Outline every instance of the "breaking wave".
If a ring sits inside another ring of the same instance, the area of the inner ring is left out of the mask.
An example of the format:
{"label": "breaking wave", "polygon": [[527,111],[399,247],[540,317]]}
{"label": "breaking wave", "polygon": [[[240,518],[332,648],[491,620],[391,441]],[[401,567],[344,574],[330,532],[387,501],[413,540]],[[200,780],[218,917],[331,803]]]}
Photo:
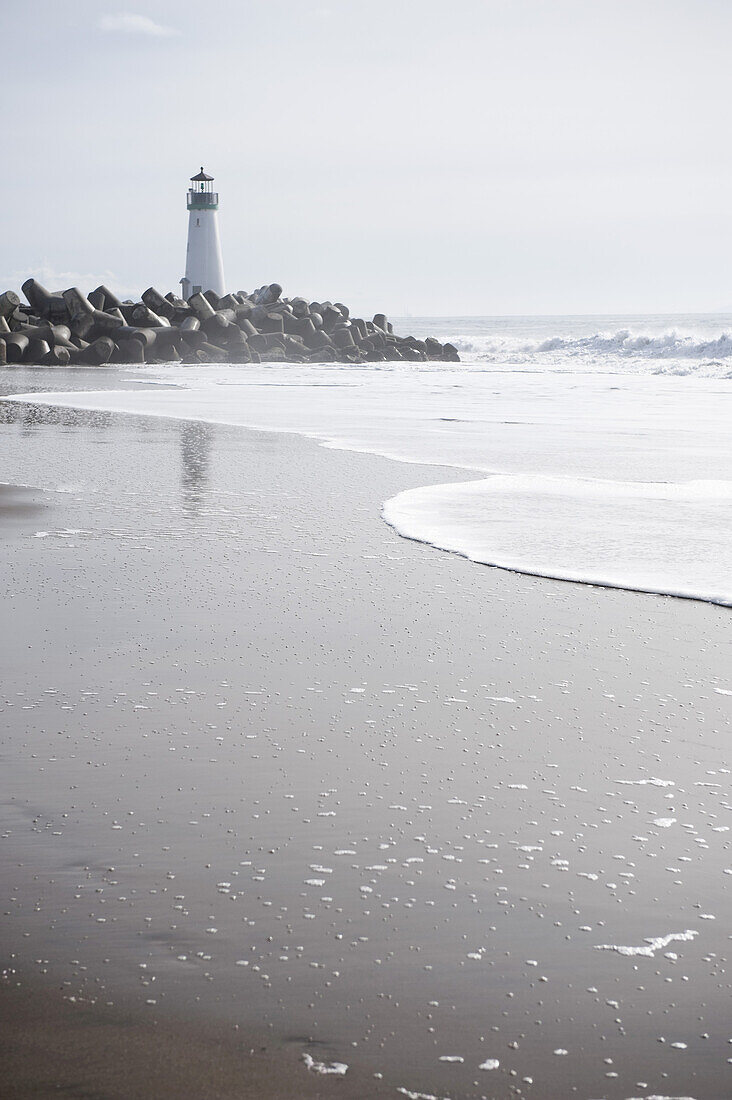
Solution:
{"label": "breaking wave", "polygon": [[464,357],[481,362],[499,362],[513,365],[534,363],[537,369],[556,368],[565,363],[575,370],[579,360],[584,367],[627,370],[634,367],[648,372],[649,362],[657,364],[653,373],[696,374],[709,377],[732,377],[732,332],[724,332],[711,338],[675,330],[651,334],[624,328],[610,332],[599,331],[590,335],[554,336],[537,339],[524,339],[513,336],[465,334],[452,337],[452,341]]}

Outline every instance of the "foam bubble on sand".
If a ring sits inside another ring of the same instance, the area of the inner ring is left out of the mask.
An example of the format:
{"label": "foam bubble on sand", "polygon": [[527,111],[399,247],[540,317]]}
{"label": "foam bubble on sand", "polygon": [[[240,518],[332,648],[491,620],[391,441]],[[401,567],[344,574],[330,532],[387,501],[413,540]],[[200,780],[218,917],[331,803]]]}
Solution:
{"label": "foam bubble on sand", "polygon": [[677,818],[660,818],[654,819],[653,824],[659,827],[664,828],[668,828],[677,822]]}
{"label": "foam bubble on sand", "polygon": [[607,944],[595,945],[595,949],[600,950],[612,951],[625,956],[639,956],[652,958],[657,951],[661,950],[672,942],[677,941],[683,942],[692,940],[698,935],[697,931],[688,929],[680,933],[672,933],[659,937],[645,937],[646,946],[626,946]]}
{"label": "foam bubble on sand", "polygon": [[616,783],[620,785],[634,785],[643,786],[648,785],[665,788],[675,786],[675,782],[670,780],[664,780],[653,777],[651,778],[636,780],[615,780]]}
{"label": "foam bubble on sand", "polygon": [[489,1058],[484,1063],[480,1064],[478,1068],[481,1070],[493,1070],[499,1068],[500,1064],[500,1060]]}
{"label": "foam bubble on sand", "polygon": [[306,1052],[301,1056],[308,1070],[323,1075],[337,1075],[344,1076],[349,1068],[347,1064],[339,1062],[327,1063],[315,1061],[309,1053]]}

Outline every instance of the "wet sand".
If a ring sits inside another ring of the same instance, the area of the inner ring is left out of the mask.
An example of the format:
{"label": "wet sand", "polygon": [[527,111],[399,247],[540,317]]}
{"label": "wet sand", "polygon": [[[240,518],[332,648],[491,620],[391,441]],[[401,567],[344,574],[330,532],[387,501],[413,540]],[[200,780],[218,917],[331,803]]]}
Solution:
{"label": "wet sand", "polygon": [[[684,1096],[716,1100],[732,1093],[728,975],[730,717],[732,693],[729,612],[709,605],[538,580],[489,569],[399,538],[379,517],[380,503],[405,488],[464,476],[325,448],[297,438],[182,422],[4,405],[4,481],[53,491],[0,547],[8,629],[2,635],[2,920],[5,967],[0,1068],[8,1096],[287,1096],[586,1097]],[[52,389],[60,375],[13,372],[11,389]],[[349,1065],[345,1077],[308,1071],[302,1057]]]}
{"label": "wet sand", "polygon": [[27,535],[27,525],[35,517],[40,516],[44,503],[44,494],[21,485],[8,485],[0,483],[0,528],[2,532],[2,537],[6,539],[18,534]]}
{"label": "wet sand", "polygon": [[[290,1100],[294,1096],[309,1100],[342,1096],[342,1077],[303,1073],[302,1060],[294,1043],[273,1043],[271,1036],[196,1022],[141,1018],[139,1014],[91,1005],[82,999],[69,1002],[57,990],[16,988],[6,981],[0,989],[0,1064],[2,1068],[2,1096],[19,1100],[60,1095],[99,1100],[175,1100],[184,1096],[205,1100]],[[347,1095],[367,1098],[379,1094],[367,1073],[351,1072]]]}

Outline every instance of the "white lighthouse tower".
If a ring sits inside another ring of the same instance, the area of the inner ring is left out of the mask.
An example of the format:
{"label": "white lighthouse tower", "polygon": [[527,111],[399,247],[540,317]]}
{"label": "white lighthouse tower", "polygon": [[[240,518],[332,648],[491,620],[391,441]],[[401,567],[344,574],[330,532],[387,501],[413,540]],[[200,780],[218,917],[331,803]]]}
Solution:
{"label": "white lighthouse tower", "polygon": [[187,299],[190,295],[201,291],[212,290],[219,296],[225,293],[222,255],[218,227],[218,193],[212,190],[213,177],[205,173],[202,166],[200,172],[191,178],[191,186],[187,194],[187,208],[189,212],[189,219],[185,277],[181,280],[183,297]]}

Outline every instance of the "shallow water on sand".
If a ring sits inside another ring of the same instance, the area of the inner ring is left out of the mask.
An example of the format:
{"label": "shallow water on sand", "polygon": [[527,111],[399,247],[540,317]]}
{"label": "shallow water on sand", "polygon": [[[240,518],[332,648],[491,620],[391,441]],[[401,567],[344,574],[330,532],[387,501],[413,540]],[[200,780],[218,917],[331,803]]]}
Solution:
{"label": "shallow water on sand", "polygon": [[[626,359],[605,356],[602,370],[583,352],[572,357],[565,349],[561,366],[536,355],[529,365],[507,353],[488,362],[476,356],[461,364],[282,365],[136,368],[129,371],[127,389],[68,394],[36,394],[36,401],[107,411],[155,415],[298,433],[325,441],[328,446],[365,452],[425,465],[424,484],[385,501],[384,516],[399,533],[484,563],[542,576],[732,604],[732,545],[729,516],[732,499],[732,452],[728,421],[729,377],[705,374],[697,360],[682,359],[683,372],[656,373],[657,359],[642,359],[642,372],[626,370]],[[466,470],[464,485],[434,483],[429,467],[450,466]]]}
{"label": "shallow water on sand", "polygon": [[714,1100],[731,1090],[727,921],[730,874],[729,722],[732,706],[728,612],[715,607],[528,579],[482,568],[397,538],[379,520],[380,501],[424,482],[424,470],[369,456],[324,451],[306,441],[193,422],[2,405],[3,481],[49,491],[22,536],[0,543],[10,629],[2,637],[4,932],[11,967],[25,981],[66,983],[67,996],[133,1008],[151,1018],[183,1016],[267,1029],[300,1075],[318,1072],[299,1059],[351,1067],[335,1081],[344,1097],[355,1069],[369,1073],[374,1095],[597,1097],[679,1095]]}

